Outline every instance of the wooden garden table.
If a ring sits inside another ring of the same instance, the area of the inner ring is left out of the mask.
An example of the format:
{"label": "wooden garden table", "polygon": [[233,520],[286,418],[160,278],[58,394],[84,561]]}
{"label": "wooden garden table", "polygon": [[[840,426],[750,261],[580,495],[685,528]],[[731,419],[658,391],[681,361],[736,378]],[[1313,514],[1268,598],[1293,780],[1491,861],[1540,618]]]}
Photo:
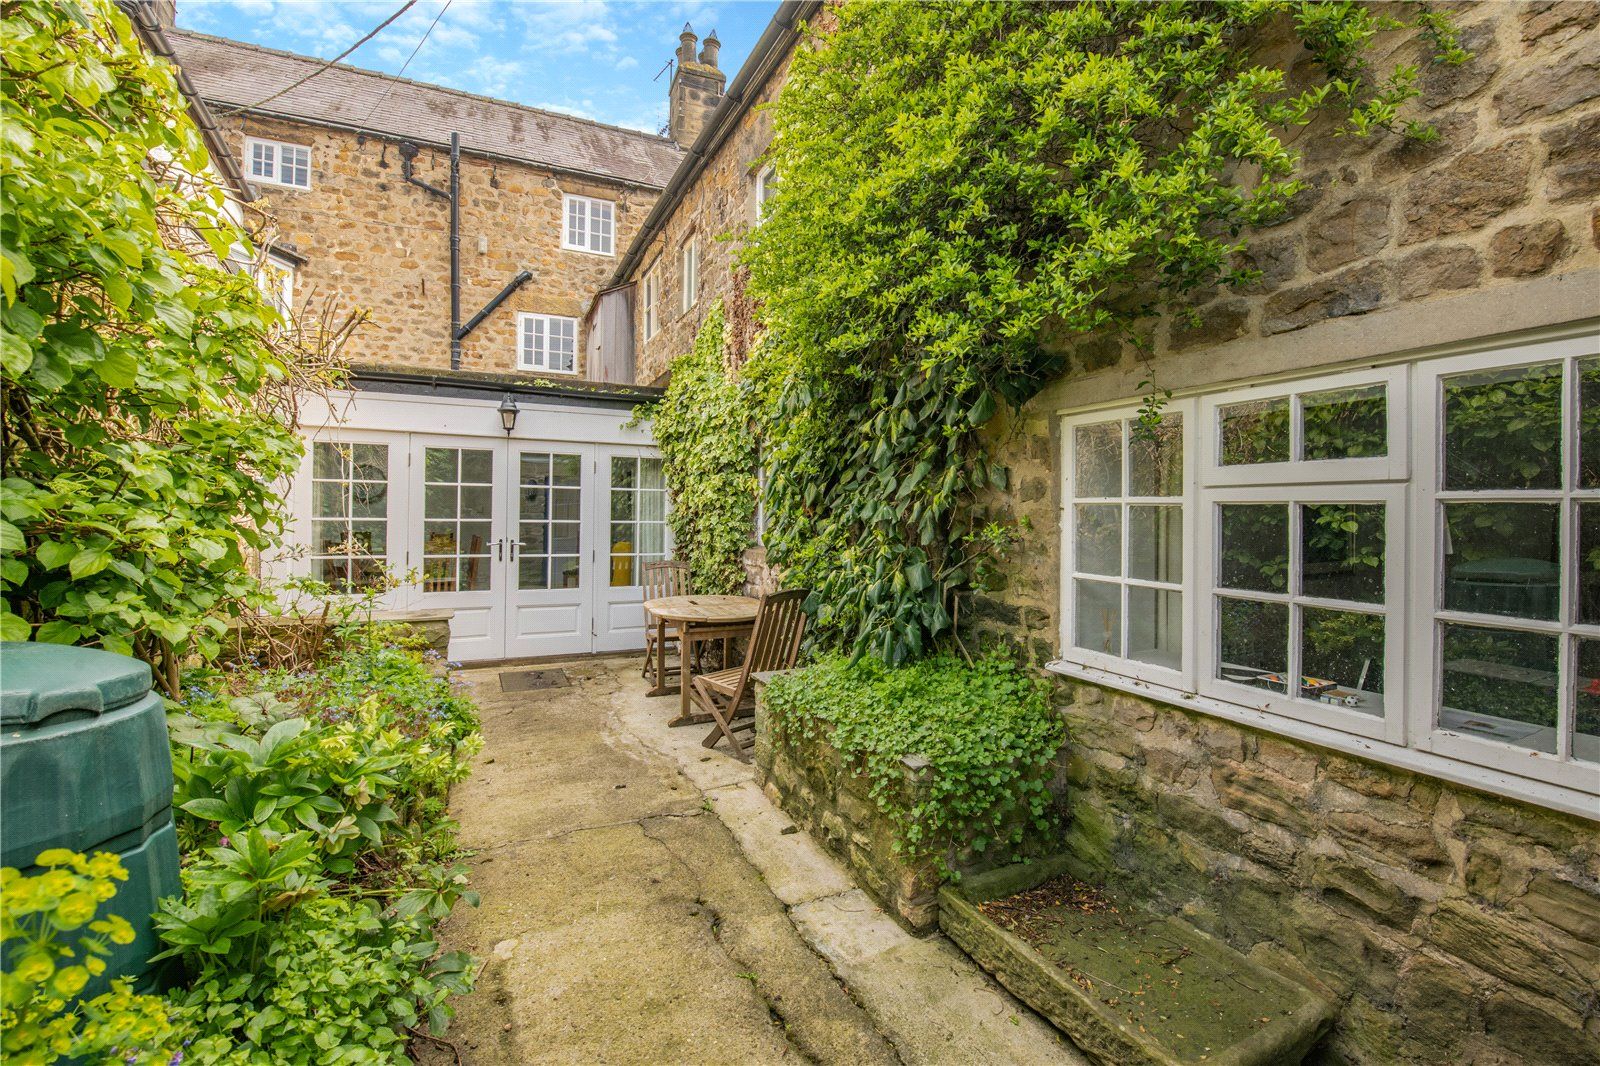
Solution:
{"label": "wooden garden table", "polygon": [[[680,712],[668,724],[672,726],[702,723],[712,720],[709,715],[692,715],[690,696],[695,647],[708,641],[750,636],[760,601],[751,597],[732,595],[689,595],[648,600],[643,605],[657,626],[676,628],[679,639],[679,676]],[[657,639],[657,679],[665,679],[665,641]],[[673,690],[663,685],[651,694],[668,694]]]}

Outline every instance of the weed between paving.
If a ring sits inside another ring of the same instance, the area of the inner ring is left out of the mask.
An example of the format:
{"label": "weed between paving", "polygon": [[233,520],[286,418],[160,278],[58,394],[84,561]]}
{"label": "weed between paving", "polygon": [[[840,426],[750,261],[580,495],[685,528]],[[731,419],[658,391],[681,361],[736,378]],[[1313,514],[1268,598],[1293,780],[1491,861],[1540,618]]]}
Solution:
{"label": "weed between paving", "polygon": [[1122,1017],[1131,1026],[1172,1050],[1181,1061],[1201,1061],[1298,1008],[1302,1001],[1289,985],[1265,980],[1255,974],[1241,975],[1209,950],[1207,942],[1168,917],[1145,913],[1122,901],[1115,901],[1094,887],[1064,874],[1016,895],[977,904],[986,917],[1021,938],[1066,974],[1074,984]]}

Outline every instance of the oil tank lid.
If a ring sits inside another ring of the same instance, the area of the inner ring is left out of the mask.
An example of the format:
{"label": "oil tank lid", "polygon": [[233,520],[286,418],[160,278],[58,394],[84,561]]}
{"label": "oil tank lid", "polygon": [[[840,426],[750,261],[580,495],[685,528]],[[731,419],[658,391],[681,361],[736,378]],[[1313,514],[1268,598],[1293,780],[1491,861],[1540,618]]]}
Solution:
{"label": "oil tank lid", "polygon": [[0,642],[0,725],[14,727],[37,722],[63,711],[80,710],[101,714],[140,700],[152,687],[150,666],[140,660],[101,650],[54,644],[29,642]]}

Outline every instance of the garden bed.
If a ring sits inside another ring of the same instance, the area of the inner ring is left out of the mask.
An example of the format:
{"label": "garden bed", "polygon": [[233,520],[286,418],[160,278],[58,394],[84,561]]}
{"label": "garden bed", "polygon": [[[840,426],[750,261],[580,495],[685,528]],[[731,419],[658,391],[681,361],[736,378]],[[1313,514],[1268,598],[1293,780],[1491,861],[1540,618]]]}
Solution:
{"label": "garden bed", "polygon": [[1069,860],[1054,860],[993,870],[941,890],[939,915],[943,931],[1011,991],[1058,1027],[1098,1063],[1200,1063],[1250,1066],[1299,1062],[1332,1023],[1333,1006],[1316,994],[1263,967],[1179,919],[1145,909],[1137,901],[1112,896],[1071,876]]}

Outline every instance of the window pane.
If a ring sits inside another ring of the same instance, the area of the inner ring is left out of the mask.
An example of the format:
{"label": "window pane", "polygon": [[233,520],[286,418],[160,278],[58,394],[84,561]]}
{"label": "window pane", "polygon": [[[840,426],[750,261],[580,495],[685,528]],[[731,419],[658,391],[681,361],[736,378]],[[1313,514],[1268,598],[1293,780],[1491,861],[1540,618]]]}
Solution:
{"label": "window pane", "polygon": [[1145,432],[1136,423],[1130,431],[1129,448],[1129,496],[1181,496],[1183,489],[1182,415],[1167,414],[1158,425]]}
{"label": "window pane", "polygon": [[1229,504],[1220,506],[1221,542],[1221,560],[1220,585],[1245,590],[1281,592],[1287,589],[1289,558],[1289,530],[1288,507],[1284,505]]}
{"label": "window pane", "polygon": [[1221,462],[1225,465],[1234,465],[1285,462],[1290,460],[1290,404],[1288,396],[1224,406],[1219,409],[1221,437]]}
{"label": "window pane", "polygon": [[453,555],[457,550],[457,531],[455,522],[426,522],[424,529],[423,551],[426,555]]}
{"label": "window pane", "polygon": [[461,453],[462,471],[461,479],[463,483],[486,485],[492,483],[492,452],[485,450],[466,450]]}
{"label": "window pane", "polygon": [[467,555],[487,554],[492,548],[489,522],[474,522],[462,521],[460,525],[459,537],[462,554]]}
{"label": "window pane", "polygon": [[342,479],[349,477],[349,446],[325,442],[318,442],[313,444],[313,478]]}
{"label": "window pane", "polygon": [[529,558],[525,556],[519,560],[518,587],[523,590],[541,590],[549,587],[548,576],[549,560],[543,557]]}
{"label": "window pane", "polygon": [[1579,504],[1578,585],[1577,617],[1580,623],[1600,625],[1600,502]]}
{"label": "window pane", "polygon": [[631,555],[625,554],[613,554],[611,558],[611,566],[610,587],[628,587],[636,584],[634,577],[635,558]]}
{"label": "window pane", "polygon": [[1132,587],[1129,591],[1129,645],[1126,657],[1176,670],[1180,669],[1182,662],[1182,595],[1178,591]]}
{"label": "window pane", "polygon": [[1556,751],[1558,638],[1549,635],[1449,624],[1441,625],[1442,667],[1442,703],[1439,718],[1440,726],[1544,752]]}
{"label": "window pane", "polygon": [[558,520],[569,521],[578,521],[580,517],[580,510],[581,492],[576,489],[554,489],[552,493],[553,506],[552,517]]}
{"label": "window pane", "polygon": [[525,522],[521,524],[519,549],[523,555],[543,555],[548,553],[547,540],[547,526],[542,523]]}
{"label": "window pane", "polygon": [[1287,604],[1250,601],[1218,597],[1218,614],[1219,660],[1217,671],[1220,678],[1281,693],[1287,693],[1289,608]]}
{"label": "window pane", "polygon": [[1121,505],[1076,505],[1076,569],[1085,572],[1115,575],[1121,574]]}
{"label": "window pane", "polygon": [[387,487],[385,483],[362,482],[354,482],[350,488],[353,499],[353,514],[357,517],[387,518]]}
{"label": "window pane", "polygon": [[638,533],[639,543],[636,550],[642,555],[651,556],[661,556],[664,552],[665,527],[663,523],[640,523]]}
{"label": "window pane", "polygon": [[464,557],[459,561],[460,591],[482,591],[490,589],[490,559],[484,555],[476,557]]}
{"label": "window pane", "polygon": [[425,453],[425,478],[426,482],[445,483],[456,483],[459,467],[459,451],[455,449],[437,448],[426,448]]}
{"label": "window pane", "polygon": [[452,558],[425,558],[423,566],[423,591],[428,592],[452,592],[456,590],[456,559]]}
{"label": "window pane", "polygon": [[1122,425],[1119,421],[1095,425],[1077,427],[1074,431],[1074,495],[1078,497],[1117,497],[1122,495]]}
{"label": "window pane", "polygon": [[462,517],[486,519],[491,516],[492,487],[485,485],[468,485],[461,489]]}
{"label": "window pane", "polygon": [[1579,410],[1580,453],[1578,483],[1581,488],[1600,488],[1600,356],[1591,356],[1579,360],[1580,401]]}
{"label": "window pane", "polygon": [[613,551],[625,553],[633,551],[634,527],[633,523],[613,523],[611,527],[611,538],[610,543]]}
{"label": "window pane", "polygon": [[343,482],[313,482],[313,517],[330,518],[347,517],[349,510],[349,485]]}
{"label": "window pane", "polygon": [[1178,505],[1130,505],[1129,510],[1129,576],[1139,579],[1177,583],[1182,581],[1182,508]]}
{"label": "window pane", "polygon": [[579,562],[577,557],[559,557],[551,560],[551,574],[553,586],[566,589],[576,588],[580,587],[580,581]]}
{"label": "window pane", "polygon": [[1304,442],[1303,456],[1307,461],[1380,456],[1387,455],[1386,388],[1382,385],[1309,394],[1302,397]]}
{"label": "window pane", "polygon": [[523,489],[520,516],[524,519],[545,519],[549,517],[549,490],[538,488]]}
{"label": "window pane", "polygon": [[1508,489],[1555,489],[1561,487],[1561,415],[1562,369],[1559,363],[1459,376],[1445,382],[1445,489],[1457,490]]}
{"label": "window pane", "polygon": [[577,552],[579,543],[580,523],[555,522],[551,524],[551,535],[552,552],[559,554],[572,554]]}
{"label": "window pane", "polygon": [[579,487],[581,483],[581,457],[577,455],[559,454],[552,458],[554,484],[561,486]]}
{"label": "window pane", "polygon": [[634,492],[613,490],[611,494],[611,518],[615,521],[631,521],[635,516],[635,496]]}
{"label": "window pane", "polygon": [[311,552],[319,555],[342,554],[346,553],[349,527],[345,521],[313,521],[312,526]]}
{"label": "window pane", "polygon": [[352,477],[357,480],[378,481],[386,481],[388,474],[388,449],[386,445],[364,444],[351,445]]}
{"label": "window pane", "polygon": [[551,456],[544,453],[525,453],[521,456],[520,469],[520,483],[525,486],[540,486],[549,484],[550,476]]}
{"label": "window pane", "polygon": [[1558,541],[1559,505],[1538,503],[1448,503],[1444,505],[1445,525],[1444,605],[1448,609],[1553,620],[1559,616],[1560,578]]}
{"label": "window pane", "polygon": [[637,503],[638,509],[638,517],[641,522],[648,522],[659,523],[665,520],[666,493],[662,491],[646,491],[638,493]]}
{"label": "window pane", "polygon": [[351,525],[349,540],[353,553],[377,556],[386,554],[386,538],[387,522],[381,521],[354,521]]}
{"label": "window pane", "polygon": [[640,459],[640,488],[647,490],[664,490],[665,486],[662,470],[662,460],[653,458]]}
{"label": "window pane", "polygon": [[635,459],[630,457],[612,457],[612,464],[611,484],[613,488],[634,488],[637,471],[637,463]]}
{"label": "window pane", "polygon": [[458,488],[454,485],[427,485],[425,489],[425,518],[453,518],[457,516]]}
{"label": "window pane", "polygon": [[1371,504],[1321,504],[1303,506],[1301,514],[1302,556],[1302,594],[1319,598],[1376,603],[1383,602],[1385,569],[1385,506]]}
{"label": "window pane", "polygon": [[1600,763],[1600,640],[1582,639],[1577,642],[1577,692],[1575,704],[1576,715],[1573,754],[1575,758]]}
{"label": "window pane", "polygon": [[1301,613],[1302,627],[1300,697],[1314,700],[1381,717],[1383,713],[1385,619],[1380,615],[1307,607]]}
{"label": "window pane", "polygon": [[1121,655],[1121,610],[1119,585],[1097,581],[1077,580],[1074,610],[1075,628],[1074,643],[1078,648],[1115,655]]}

